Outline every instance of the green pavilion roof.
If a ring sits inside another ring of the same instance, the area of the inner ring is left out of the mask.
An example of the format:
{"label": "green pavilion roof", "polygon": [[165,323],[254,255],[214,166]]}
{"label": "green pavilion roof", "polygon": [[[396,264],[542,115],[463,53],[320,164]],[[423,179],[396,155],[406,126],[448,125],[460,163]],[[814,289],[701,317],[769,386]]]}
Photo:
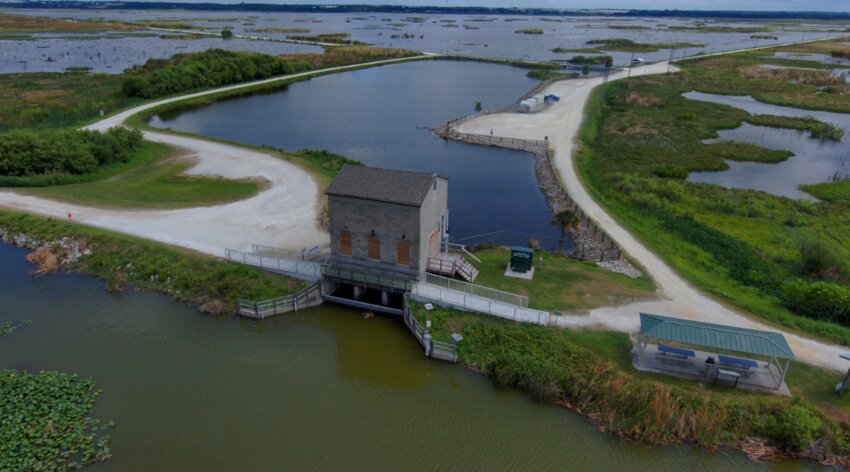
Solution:
{"label": "green pavilion roof", "polygon": [[779,333],[740,328],[724,325],[675,318],[652,314],[640,313],[641,333],[644,337],[677,342],[685,344],[776,358],[791,359],[795,358],[794,354],[783,335]]}

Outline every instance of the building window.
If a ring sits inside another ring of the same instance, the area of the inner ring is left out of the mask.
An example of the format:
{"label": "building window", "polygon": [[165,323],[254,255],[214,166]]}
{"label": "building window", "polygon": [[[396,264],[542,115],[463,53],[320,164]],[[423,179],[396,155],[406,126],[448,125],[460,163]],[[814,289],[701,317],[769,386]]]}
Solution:
{"label": "building window", "polygon": [[339,250],[340,254],[350,256],[352,255],[352,237],[350,232],[346,231],[342,231],[340,234],[340,245]]}
{"label": "building window", "polygon": [[376,236],[373,235],[368,238],[368,258],[372,260],[380,260],[381,256],[380,239]]}
{"label": "building window", "polygon": [[407,241],[398,241],[396,248],[397,252],[396,257],[396,263],[400,265],[410,265],[410,243]]}

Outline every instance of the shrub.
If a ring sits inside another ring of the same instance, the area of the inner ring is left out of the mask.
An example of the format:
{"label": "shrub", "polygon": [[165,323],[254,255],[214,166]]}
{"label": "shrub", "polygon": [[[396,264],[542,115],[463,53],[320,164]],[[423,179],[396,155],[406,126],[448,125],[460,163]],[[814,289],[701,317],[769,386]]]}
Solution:
{"label": "shrub", "polygon": [[800,279],[796,279],[785,283],[782,287],[782,301],[788,308],[801,315],[813,318],[838,322],[850,326],[850,288],[834,283],[821,281],[810,283]]}
{"label": "shrub", "polygon": [[189,90],[214,87],[308,70],[309,66],[302,63],[292,63],[278,57],[262,54],[252,54],[226,51],[219,49],[211,49],[201,53],[188,55],[178,55],[169,60],[149,60],[143,65],[127,70],[121,87],[125,94],[132,97],[151,98],[162,97]]}
{"label": "shrub", "polygon": [[[78,175],[92,172],[101,166],[128,161],[134,152],[142,144],[142,132],[117,126],[104,133],[92,131],[67,131],[37,132],[26,130],[18,130],[0,134],[0,185],[15,185],[15,178],[38,176]],[[2,179],[9,176],[13,179]]]}
{"label": "shrub", "polygon": [[657,177],[675,179],[680,180],[684,180],[688,178],[689,172],[684,167],[666,165],[662,165],[654,167],[651,172]]}
{"label": "shrub", "polygon": [[802,452],[811,448],[814,440],[822,425],[822,420],[804,406],[796,404],[789,407],[781,409],[773,415],[765,415],[757,428],[760,434],[775,441],[781,445],[796,452]]}

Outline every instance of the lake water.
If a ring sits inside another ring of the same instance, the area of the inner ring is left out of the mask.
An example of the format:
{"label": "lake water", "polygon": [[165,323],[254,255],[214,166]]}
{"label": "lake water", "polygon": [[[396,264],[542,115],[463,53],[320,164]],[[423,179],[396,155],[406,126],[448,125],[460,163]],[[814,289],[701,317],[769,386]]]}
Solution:
{"label": "lake water", "polygon": [[485,109],[496,109],[509,105],[538,83],[525,77],[526,70],[501,65],[470,62],[438,61],[420,61],[328,75],[292,84],[282,90],[230,99],[196,109],[154,118],[150,125],[256,145],[266,145],[289,150],[323,149],[362,161],[367,165],[443,174],[449,178],[450,232],[454,240],[495,232],[510,231],[474,240],[524,245],[532,236],[550,247],[556,246],[561,232],[550,225],[552,215],[537,182],[533,157],[523,152],[444,141],[433,134],[429,129],[456,117],[474,113],[475,101],[481,101]]}
{"label": "lake water", "polygon": [[125,34],[117,31],[87,34],[40,34],[37,40],[0,40],[0,73],[21,72],[61,72],[70,67],[88,67],[94,73],[118,74],[133,66],[155,58],[167,58],[180,53],[199,52],[214,48],[236,51],[251,51],[276,55],[282,54],[323,52],[319,47],[286,43],[210,37],[190,40],[180,39],[161,39],[159,35]]}
{"label": "lake water", "polygon": [[810,138],[808,132],[785,129],[755,126],[745,123],[733,130],[722,130],[718,132],[719,137],[705,142],[732,141],[750,143],[769,149],[793,151],[794,156],[780,163],[772,164],[727,161],[730,169],[719,172],[694,172],[689,175],[688,181],[716,184],[729,188],[743,188],[759,190],[789,198],[815,200],[812,196],[799,189],[800,185],[830,182],[836,179],[850,178],[850,114],[805,110],[762,103],[748,96],[730,96],[691,92],[684,94],[685,98],[732,106],[754,114],[765,114],[796,117],[810,116],[843,129],[845,133],[844,138],[837,142]]}
{"label": "lake water", "polygon": [[742,469],[792,471],[819,469],[813,464],[788,461],[768,465],[748,463],[741,453],[720,451],[710,454],[688,446],[652,447],[626,442],[597,431],[581,417],[563,408],[534,403],[520,392],[495,389],[486,378],[456,366],[426,359],[401,321],[385,318],[364,319],[358,312],[324,306],[258,323],[238,319],[214,320],[160,295],[139,293],[109,294],[103,284],[85,276],[57,274],[31,279],[24,251],[0,244],[0,299],[4,300],[0,322],[31,320],[30,324],[0,339],[0,368],[67,371],[94,378],[103,393],[97,400],[94,416],[116,422],[111,446],[114,458],[92,469],[108,471],[189,470],[529,470],[738,471]]}
{"label": "lake water", "polygon": [[[776,23],[769,35],[778,39],[757,39],[750,33],[733,32],[713,33],[670,28],[692,28],[703,26],[760,27],[763,23],[665,18],[636,18],[495,16],[397,14],[311,13],[258,13],[250,12],[93,10],[35,10],[7,9],[8,13],[78,19],[99,19],[129,21],[150,20],[188,22],[208,32],[216,32],[230,26],[236,34],[282,39],[291,34],[255,30],[306,28],[309,33],[294,33],[305,35],[336,33],[349,33],[351,39],[378,45],[447,54],[471,55],[475,57],[543,61],[568,59],[579,53],[553,53],[554,48],[585,48],[588,40],[622,38],[642,43],[691,43],[705,46],[676,50],[675,57],[811,39],[836,35],[831,31],[842,25],[812,22],[803,25]],[[31,48],[48,47],[35,52],[58,56],[72,53],[79,65],[90,65],[104,71],[118,73],[130,63],[140,63],[152,57],[168,57],[179,52],[195,50],[207,42],[207,47],[223,47],[278,54],[306,47],[259,41],[225,41],[214,38],[194,41],[166,40],[155,38],[128,38],[118,40],[125,55],[109,55],[103,58],[113,45],[72,39],[27,41],[0,41],[0,73],[22,72],[25,65],[13,59],[22,56],[28,71],[56,71],[58,65],[31,55]],[[636,54],[649,61],[669,59],[671,50]],[[628,65],[632,57],[630,52],[611,52],[615,65]],[[540,28],[544,33],[540,35],[518,34],[516,30]],[[102,57],[88,59],[78,51],[100,52]],[[100,61],[114,61],[104,65]]]}

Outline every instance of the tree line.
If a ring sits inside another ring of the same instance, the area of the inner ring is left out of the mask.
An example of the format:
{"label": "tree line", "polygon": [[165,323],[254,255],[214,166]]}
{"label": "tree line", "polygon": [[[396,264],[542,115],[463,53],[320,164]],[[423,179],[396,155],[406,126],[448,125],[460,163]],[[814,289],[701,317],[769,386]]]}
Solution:
{"label": "tree line", "polygon": [[128,97],[137,97],[149,99],[163,97],[190,90],[211,88],[254,80],[260,80],[274,76],[301,72],[309,70],[309,64],[298,62],[292,62],[270,55],[232,52],[219,49],[211,49],[200,53],[188,55],[180,55],[170,59],[153,59],[140,66],[136,66],[126,71],[122,84],[122,90]]}
{"label": "tree line", "polygon": [[15,130],[0,134],[0,177],[21,177],[59,175],[79,175],[92,172],[102,166],[129,161],[133,154],[142,144],[142,134],[139,130],[116,127],[104,133],[93,131],[47,131]]}

